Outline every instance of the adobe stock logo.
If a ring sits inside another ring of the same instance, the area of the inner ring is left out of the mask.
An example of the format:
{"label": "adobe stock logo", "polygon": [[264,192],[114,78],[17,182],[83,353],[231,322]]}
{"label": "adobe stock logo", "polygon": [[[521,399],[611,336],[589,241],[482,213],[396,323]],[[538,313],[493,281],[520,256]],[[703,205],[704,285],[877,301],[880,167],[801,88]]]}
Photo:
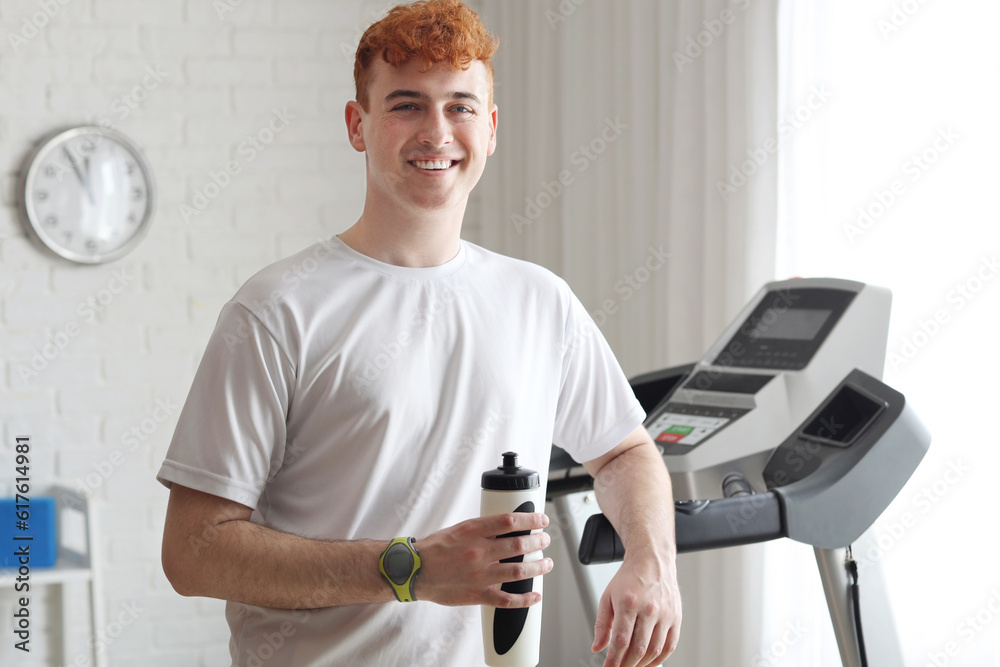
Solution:
{"label": "adobe stock logo", "polygon": [[907,178],[895,178],[884,188],[876,188],[868,202],[858,207],[856,221],[844,224],[843,228],[848,240],[852,245],[890,211],[910,190],[933,166],[945,154],[952,148],[961,136],[950,126],[938,128],[933,140],[922,149],[909,156],[900,167],[901,176]]}
{"label": "adobe stock logo", "polygon": [[128,274],[128,266],[113,271],[105,287],[86,297],[78,303],[75,311],[80,319],[72,319],[57,327],[40,347],[33,347],[31,356],[27,363],[19,363],[17,367],[18,376],[25,385],[29,384],[49,367],[50,363],[62,355],[76,337],[80,335],[84,329],[81,323],[90,324],[96,321],[116,298],[137,276]]}
{"label": "adobe stock logo", "polygon": [[917,325],[911,328],[910,332],[902,337],[900,344],[887,352],[886,363],[895,371],[912,361],[925,348],[932,343],[939,334],[982,292],[986,291],[991,282],[1000,272],[1000,262],[997,258],[997,253],[990,256],[982,256],[978,267],[964,279],[955,284],[946,294],[946,300],[951,307],[939,307],[934,310],[931,316],[918,318]]}
{"label": "adobe stock logo", "polygon": [[93,470],[84,477],[76,477],[76,489],[85,496],[99,489],[127,461],[128,455],[133,453],[150,440],[151,436],[179,410],[180,406],[172,402],[170,398],[157,398],[155,408],[143,419],[121,434],[120,443],[128,448],[123,450],[118,448],[111,450],[105,458],[91,463]]}
{"label": "adobe stock logo", "polygon": [[[523,214],[511,213],[510,218],[519,235],[524,228],[533,224],[575,181],[575,174],[568,167],[559,171],[556,180],[542,180],[541,184],[542,190],[537,192],[534,197],[525,197]],[[584,173],[629,127],[617,116],[613,119],[605,118],[604,125],[596,136],[587,143],[580,145],[569,157],[569,163],[575,167],[577,173]]]}
{"label": "adobe stock logo", "polygon": [[570,16],[575,13],[578,7],[588,0],[562,0],[557,8],[558,12],[551,10],[545,11],[545,17],[552,31],[555,31],[560,23],[567,21]]}
{"label": "adobe stock logo", "polygon": [[212,201],[218,198],[222,193],[243,170],[244,166],[254,161],[261,152],[276,139],[277,135],[284,131],[296,118],[295,114],[289,112],[287,106],[280,109],[273,107],[271,116],[266,125],[255,134],[247,135],[237,148],[237,153],[242,159],[229,161],[219,172],[210,170],[208,174],[210,180],[200,188],[196,189],[189,203],[181,203],[179,210],[184,222],[188,223],[208,208]]}
{"label": "adobe stock logo", "polygon": [[[683,72],[685,66],[693,63],[705,53],[725,31],[726,27],[736,21],[737,16],[733,10],[727,7],[719,13],[718,18],[706,19],[701,23],[704,29],[692,36],[688,36],[682,51],[674,51],[673,59],[678,72]],[[741,11],[745,11],[749,6],[749,0],[731,0],[732,4],[736,5]]]}
{"label": "adobe stock logo", "polygon": [[147,97],[149,93],[155,90],[169,74],[163,70],[160,63],[153,65],[147,65],[144,71],[145,76],[125,94],[115,99],[111,106],[111,110],[117,114],[119,120],[124,121],[132,111],[138,108]]}
{"label": "adobe stock logo", "polygon": [[[726,202],[754,177],[777,153],[780,147],[779,136],[770,136],[758,145],[745,151],[746,158],[729,166],[726,180],[717,180],[715,185],[721,199]],[[801,130],[829,101],[834,94],[823,84],[810,86],[808,97],[799,105],[781,118],[778,128],[778,134],[786,138]]]}
{"label": "adobe stock logo", "polygon": [[60,11],[63,7],[69,4],[72,0],[35,0],[40,10],[28,16],[23,16],[21,20],[20,33],[8,32],[7,39],[16,55],[31,40],[47,27],[50,22]]}

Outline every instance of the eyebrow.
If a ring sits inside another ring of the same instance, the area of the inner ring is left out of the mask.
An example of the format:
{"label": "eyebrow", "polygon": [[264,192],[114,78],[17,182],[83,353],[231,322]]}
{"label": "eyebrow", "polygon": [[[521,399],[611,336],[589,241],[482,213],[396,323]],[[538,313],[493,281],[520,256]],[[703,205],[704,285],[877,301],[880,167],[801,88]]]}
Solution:
{"label": "eyebrow", "polygon": [[[402,89],[398,89],[388,94],[385,98],[385,102],[390,102],[396,99],[403,98],[409,98],[418,99],[422,101],[430,101],[431,97],[426,93],[418,91]],[[447,99],[454,100],[469,100],[481,105],[481,99],[476,95],[470,92],[462,91],[454,91],[447,96]]]}

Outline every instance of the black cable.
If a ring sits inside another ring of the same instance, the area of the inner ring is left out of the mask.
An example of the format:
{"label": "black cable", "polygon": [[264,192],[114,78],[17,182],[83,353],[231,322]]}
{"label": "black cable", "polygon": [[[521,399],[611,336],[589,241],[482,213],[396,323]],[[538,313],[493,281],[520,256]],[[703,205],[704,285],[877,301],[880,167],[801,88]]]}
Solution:
{"label": "black cable", "polygon": [[858,570],[857,563],[853,558],[851,547],[847,547],[847,553],[846,566],[852,578],[852,585],[851,583],[854,612],[855,626],[861,663],[862,667],[868,667],[866,652],[863,635],[862,628],[858,579]]}

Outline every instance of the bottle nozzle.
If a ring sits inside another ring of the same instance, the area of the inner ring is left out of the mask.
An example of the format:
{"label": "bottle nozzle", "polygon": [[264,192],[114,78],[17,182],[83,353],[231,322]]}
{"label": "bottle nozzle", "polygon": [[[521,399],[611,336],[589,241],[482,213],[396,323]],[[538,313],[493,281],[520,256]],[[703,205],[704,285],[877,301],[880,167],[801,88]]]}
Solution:
{"label": "bottle nozzle", "polygon": [[482,473],[482,488],[493,490],[520,490],[538,488],[540,484],[540,478],[537,472],[518,465],[518,453],[511,451],[502,453],[502,465]]}

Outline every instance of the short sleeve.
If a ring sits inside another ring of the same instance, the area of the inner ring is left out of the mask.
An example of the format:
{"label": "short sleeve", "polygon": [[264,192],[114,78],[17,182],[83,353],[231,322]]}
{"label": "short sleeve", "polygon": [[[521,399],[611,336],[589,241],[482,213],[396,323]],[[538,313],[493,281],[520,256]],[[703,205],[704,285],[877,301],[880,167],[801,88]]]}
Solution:
{"label": "short sleeve", "polygon": [[168,451],[156,478],[167,487],[175,483],[234,501],[255,509],[267,481],[280,469],[286,442],[286,417],[292,393],[295,370],[286,353],[260,320],[242,305],[232,301],[224,306],[200,364],[182,411]]}
{"label": "short sleeve", "polygon": [[553,443],[565,450],[579,463],[595,459],[611,450],[643,422],[645,415],[607,341],[575,295],[570,294],[571,300],[562,349],[563,364],[561,388],[558,403]]}

